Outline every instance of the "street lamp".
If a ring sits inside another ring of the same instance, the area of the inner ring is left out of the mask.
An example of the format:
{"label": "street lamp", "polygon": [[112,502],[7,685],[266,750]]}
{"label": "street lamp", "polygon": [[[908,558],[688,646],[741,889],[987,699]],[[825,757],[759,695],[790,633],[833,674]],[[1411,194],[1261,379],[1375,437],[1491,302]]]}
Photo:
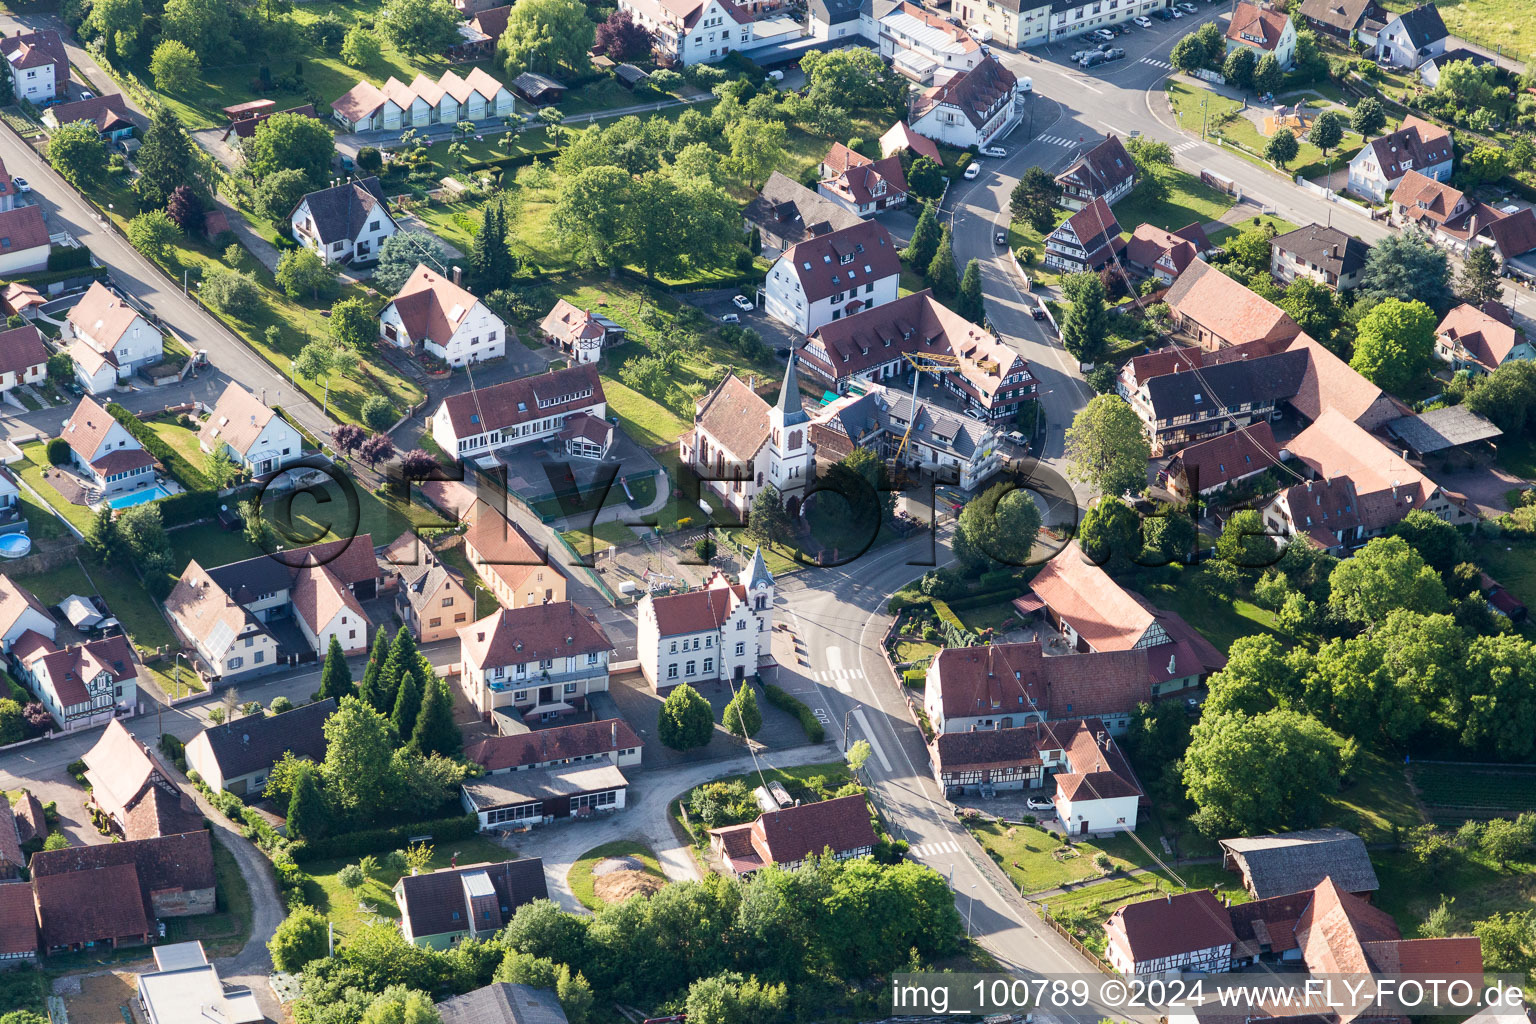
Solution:
{"label": "street lamp", "polygon": [[1040,428],[1041,411],[1043,405],[1042,398],[1054,393],[1054,389],[1043,392],[1039,392],[1035,395],[1036,413],[1036,420],[1033,432],[1033,435],[1038,439]]}
{"label": "street lamp", "polygon": [[973,883],[969,886],[968,897],[967,924],[967,935],[969,939],[972,935],[972,919],[974,904],[974,895],[977,884]]}
{"label": "street lamp", "polygon": [[843,728],[843,737],[842,749],[845,754],[848,749],[848,742],[849,720],[853,710],[850,708],[845,712]]}

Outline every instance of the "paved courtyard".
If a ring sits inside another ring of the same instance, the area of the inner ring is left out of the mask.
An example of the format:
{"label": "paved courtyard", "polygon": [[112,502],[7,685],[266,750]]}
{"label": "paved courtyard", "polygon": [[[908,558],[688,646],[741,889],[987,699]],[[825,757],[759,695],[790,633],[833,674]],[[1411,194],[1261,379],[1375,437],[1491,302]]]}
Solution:
{"label": "paved courtyard", "polygon": [[[672,767],[685,764],[702,764],[741,756],[747,752],[742,741],[731,735],[719,724],[722,713],[733,694],[730,683],[720,680],[693,683],[694,688],[710,702],[717,725],[711,741],[705,746],[682,752],[672,750],[660,742],[658,731],[658,722],[663,699],[647,684],[642,676],[638,674],[610,680],[610,693],[624,718],[645,743],[643,765],[645,769]],[[763,718],[763,727],[753,739],[755,748],[786,749],[807,744],[805,734],[796,718],[769,705],[760,686],[753,686]]]}

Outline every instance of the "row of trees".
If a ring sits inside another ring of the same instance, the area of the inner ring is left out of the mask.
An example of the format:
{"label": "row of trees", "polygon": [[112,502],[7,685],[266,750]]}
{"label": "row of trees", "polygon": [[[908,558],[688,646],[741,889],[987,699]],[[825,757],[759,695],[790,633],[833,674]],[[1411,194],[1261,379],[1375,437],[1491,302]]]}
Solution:
{"label": "row of trees", "polygon": [[[430,999],[410,993],[464,992],[498,979],[554,988],[573,1024],[589,1021],[593,1005],[619,1003],[653,1008],[658,1013],[687,1013],[692,1024],[769,1024],[827,1014],[829,1007],[864,1015],[878,1011],[883,985],[849,987],[846,978],[878,979],[896,969],[920,969],[959,947],[962,931],[952,894],[938,873],[910,861],[886,866],[867,859],[840,862],[815,858],[794,872],[771,867],[740,880],[711,875],[701,882],[674,883],[651,895],[603,906],[592,916],[569,914],[547,899],[521,906],[503,931],[491,940],[470,940],[441,953],[408,945],[393,924],[366,925],[347,938],[333,956],[327,956],[324,919],[310,911],[294,912],[269,942],[278,967],[302,970],[302,995],[292,1008],[299,1024],[382,1024],[395,1021],[430,1022]],[[401,1005],[416,1005],[415,1016],[398,1016]],[[375,1007],[390,1003],[389,1015]]]}

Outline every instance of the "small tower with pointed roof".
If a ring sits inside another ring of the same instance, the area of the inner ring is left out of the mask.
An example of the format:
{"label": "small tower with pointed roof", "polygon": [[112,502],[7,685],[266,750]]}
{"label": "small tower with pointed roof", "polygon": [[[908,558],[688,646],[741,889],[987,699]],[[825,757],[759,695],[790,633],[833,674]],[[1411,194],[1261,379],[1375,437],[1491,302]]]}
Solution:
{"label": "small tower with pointed roof", "polygon": [[814,446],[809,440],[810,417],[803,407],[797,373],[798,356],[792,353],[787,364],[782,388],[776,404],[769,411],[769,482],[775,486],[786,500],[791,496],[802,496],[812,474],[814,463]]}
{"label": "small tower with pointed roof", "polygon": [[773,605],[775,580],[765,563],[760,545],[754,551],[751,562],[740,578],[740,582],[747,592],[748,600],[753,611],[758,612],[770,609]]}

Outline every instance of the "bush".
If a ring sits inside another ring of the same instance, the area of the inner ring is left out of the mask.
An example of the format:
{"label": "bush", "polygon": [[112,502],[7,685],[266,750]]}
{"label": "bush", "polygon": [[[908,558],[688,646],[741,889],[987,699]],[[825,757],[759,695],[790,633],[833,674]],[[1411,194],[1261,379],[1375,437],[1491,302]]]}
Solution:
{"label": "bush", "polygon": [[63,437],[57,437],[50,440],[46,447],[48,461],[55,466],[63,466],[71,461],[71,447]]}
{"label": "bush", "polygon": [[380,432],[385,431],[394,424],[396,417],[395,410],[387,399],[379,395],[373,395],[368,398],[361,407],[361,416],[364,422],[370,429]]}
{"label": "bush", "polygon": [[205,273],[200,292],[203,300],[220,312],[243,319],[247,318],[257,310],[261,302],[260,288],[250,274],[239,271],[210,267]]}
{"label": "bush", "polygon": [[383,164],[381,152],[378,148],[370,146],[364,146],[359,149],[356,159],[356,164],[359,169],[376,175],[382,168]]}
{"label": "bush", "polygon": [[315,860],[385,853],[406,845],[413,837],[431,835],[434,845],[474,835],[478,828],[478,816],[462,815],[449,818],[401,824],[385,828],[359,831],[317,839],[293,841],[288,846],[290,856],[300,864]]}
{"label": "bush", "polygon": [[278,696],[271,701],[270,709],[274,715],[281,714],[293,709],[293,704],[291,700],[285,696]]}
{"label": "bush", "polygon": [[772,684],[763,683],[763,688],[766,699],[773,706],[796,716],[811,743],[820,743],[825,741],[825,728],[807,705],[779,687]]}

